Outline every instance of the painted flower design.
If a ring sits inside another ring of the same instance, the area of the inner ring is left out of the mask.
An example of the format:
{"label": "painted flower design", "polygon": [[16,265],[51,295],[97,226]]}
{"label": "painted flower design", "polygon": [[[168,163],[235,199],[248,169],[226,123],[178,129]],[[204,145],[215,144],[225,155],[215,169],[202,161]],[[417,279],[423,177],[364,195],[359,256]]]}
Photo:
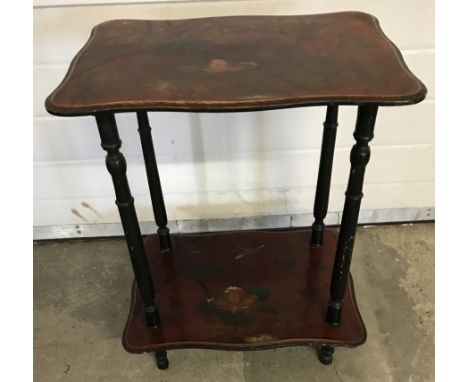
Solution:
{"label": "painted flower design", "polygon": [[228,311],[234,313],[251,308],[257,301],[257,297],[255,295],[246,293],[242,288],[235,286],[229,286],[224,292],[224,296],[220,299],[216,299],[214,302],[217,308],[222,311]]}
{"label": "painted flower design", "polygon": [[230,63],[223,59],[217,58],[213,58],[210,62],[207,68],[203,68],[205,72],[214,73],[218,73],[238,71],[244,69],[248,69],[255,68],[258,64],[254,62],[246,62]]}
{"label": "painted flower design", "polygon": [[[216,297],[212,296],[207,298],[201,302],[201,308],[208,314],[214,314],[227,325],[244,326],[250,325],[259,315],[268,314],[278,314],[278,309],[273,305],[266,302],[270,299],[271,290],[262,286],[252,286],[245,289],[237,286],[228,286],[221,295]],[[209,297],[211,295],[205,285],[203,288]]]}

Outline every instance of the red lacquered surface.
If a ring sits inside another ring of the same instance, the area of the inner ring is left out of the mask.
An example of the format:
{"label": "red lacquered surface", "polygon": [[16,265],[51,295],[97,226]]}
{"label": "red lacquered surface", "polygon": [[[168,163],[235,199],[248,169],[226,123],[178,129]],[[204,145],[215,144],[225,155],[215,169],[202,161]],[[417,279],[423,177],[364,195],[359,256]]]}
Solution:
{"label": "red lacquered surface", "polygon": [[171,254],[160,254],[157,236],[150,236],[146,242],[146,250],[153,278],[161,316],[161,328],[155,331],[146,328],[140,299],[134,284],[132,291],[132,303],[128,321],[123,334],[123,345],[129,352],[143,352],[160,348],[197,347],[231,349],[253,349],[300,344],[316,344],[359,345],[366,340],[366,331],[357,307],[351,281],[348,286],[345,297],[342,323],[336,327],[329,326],[324,321],[329,295],[329,285],[337,239],[336,232],[326,230],[325,235],[325,245],[321,248],[309,247],[310,230],[290,231],[243,231],[227,233],[180,235],[172,235],[173,250]]}
{"label": "red lacquered surface", "polygon": [[112,20],[99,24],[93,29],[90,39],[74,59],[65,78],[47,99],[46,108],[51,114],[66,115],[84,115],[104,111],[164,110],[185,111],[225,111],[266,109],[335,103],[348,104],[375,103],[384,105],[411,104],[421,101],[426,93],[426,88],[408,69],[399,51],[383,33],[376,18],[366,13],[354,12],[342,12],[330,14],[285,16],[235,16],[180,20]]}

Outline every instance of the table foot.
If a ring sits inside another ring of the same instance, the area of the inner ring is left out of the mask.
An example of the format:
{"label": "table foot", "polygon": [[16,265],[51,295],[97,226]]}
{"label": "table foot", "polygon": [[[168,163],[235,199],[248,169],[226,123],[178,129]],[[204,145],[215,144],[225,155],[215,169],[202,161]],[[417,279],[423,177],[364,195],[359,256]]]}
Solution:
{"label": "table foot", "polygon": [[158,350],[156,351],[155,352],[155,357],[158,369],[163,370],[168,369],[169,365],[169,361],[167,357],[167,351],[163,350]]}
{"label": "table foot", "polygon": [[333,361],[334,348],[330,346],[325,345],[321,345],[318,349],[318,357],[320,362],[325,365],[330,365]]}

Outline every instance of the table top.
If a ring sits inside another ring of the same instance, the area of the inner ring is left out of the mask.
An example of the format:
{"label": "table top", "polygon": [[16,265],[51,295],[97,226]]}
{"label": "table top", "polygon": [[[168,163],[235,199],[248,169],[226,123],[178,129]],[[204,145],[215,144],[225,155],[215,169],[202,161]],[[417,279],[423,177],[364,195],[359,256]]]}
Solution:
{"label": "table top", "polygon": [[416,103],[425,98],[426,88],[408,69],[398,49],[383,33],[376,18],[369,14],[357,12],[342,12],[329,14],[288,16],[234,16],[179,20],[113,20],[102,23],[93,28],[90,38],[73,60],[63,81],[46,100],[46,108],[52,114],[68,116],[93,114],[103,111],[165,110],[180,111],[242,111],[329,104],[354,104],[373,103],[381,105],[399,105]]}

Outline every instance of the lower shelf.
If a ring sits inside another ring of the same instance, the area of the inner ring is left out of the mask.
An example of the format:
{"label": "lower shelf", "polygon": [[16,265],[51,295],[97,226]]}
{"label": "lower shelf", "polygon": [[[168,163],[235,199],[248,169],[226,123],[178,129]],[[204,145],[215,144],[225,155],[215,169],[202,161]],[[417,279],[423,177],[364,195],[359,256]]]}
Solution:
{"label": "lower shelf", "polygon": [[162,349],[196,347],[232,350],[247,350],[301,344],[321,344],[355,346],[363,343],[366,338],[366,330],[357,306],[351,277],[346,292],[341,324],[335,328],[324,322],[329,296],[329,288],[337,239],[336,232],[325,230],[324,245],[318,249],[309,246],[310,230],[287,230],[283,231],[245,231],[208,234],[171,235],[173,250],[168,254],[162,254],[159,249],[159,243],[156,235],[149,236],[145,244],[156,293],[161,319],[161,327],[155,331],[148,329],[145,324],[141,300],[134,282],[129,316],[122,338],[124,348],[129,352],[136,353]]}

